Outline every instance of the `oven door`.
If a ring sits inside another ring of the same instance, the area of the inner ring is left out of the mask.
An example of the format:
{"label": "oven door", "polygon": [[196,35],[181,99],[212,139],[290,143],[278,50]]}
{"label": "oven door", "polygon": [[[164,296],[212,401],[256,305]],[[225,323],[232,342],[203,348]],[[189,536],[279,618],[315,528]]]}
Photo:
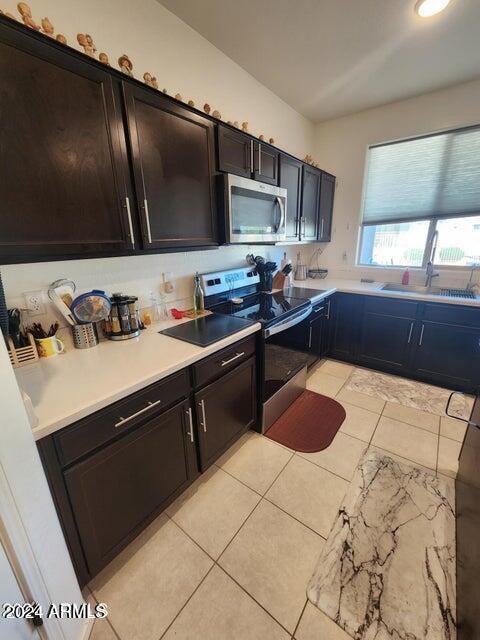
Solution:
{"label": "oven door", "polygon": [[286,224],[285,217],[287,193],[285,189],[228,174],[225,178],[226,190],[228,242],[233,243],[251,243],[255,242],[270,243],[286,240]]}
{"label": "oven door", "polygon": [[310,362],[311,355],[308,346],[308,342],[302,339],[304,332],[301,328],[302,324],[311,314],[311,305],[307,309],[303,309],[280,323],[264,331],[263,369],[262,408],[262,432],[266,432],[290,405],[306,389],[307,368]]}

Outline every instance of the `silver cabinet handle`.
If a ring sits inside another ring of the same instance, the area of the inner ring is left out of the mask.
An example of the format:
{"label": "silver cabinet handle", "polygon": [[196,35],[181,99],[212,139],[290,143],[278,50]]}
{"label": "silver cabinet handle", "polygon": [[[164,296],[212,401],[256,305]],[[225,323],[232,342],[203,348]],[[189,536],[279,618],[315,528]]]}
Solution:
{"label": "silver cabinet handle", "polygon": [[421,334],[420,335],[419,342],[419,346],[422,346],[424,331],[425,326],[422,322]]}
{"label": "silver cabinet handle", "polygon": [[147,228],[148,240],[151,245],[152,242],[152,238],[151,231],[149,214],[148,203],[147,199],[144,199],[144,202],[145,216]]}
{"label": "silver cabinet handle", "polygon": [[202,416],[201,425],[203,428],[203,430],[206,434],[207,430],[207,427],[205,409],[205,404],[203,399],[199,402],[199,407],[201,408]]}
{"label": "silver cabinet handle", "polygon": [[133,230],[132,220],[130,206],[129,197],[125,197],[125,204],[127,212],[130,236],[132,247],[135,248],[135,242]]}
{"label": "silver cabinet handle", "polygon": [[245,352],[240,352],[242,353],[235,353],[237,354],[233,357],[225,361],[222,360],[221,362],[221,366],[223,367],[227,365],[241,357],[245,355]]}
{"label": "silver cabinet handle", "polygon": [[187,433],[190,438],[191,443],[194,443],[193,423],[192,416],[192,409],[189,407],[186,413],[189,419],[189,429]]}
{"label": "silver cabinet handle", "polygon": [[117,428],[132,420],[133,419],[160,404],[162,400],[158,400],[154,402],[149,401],[147,406],[131,415],[126,418],[120,417],[120,421],[115,424],[115,428]]}
{"label": "silver cabinet handle", "polygon": [[329,299],[327,302],[327,312],[326,319],[329,320],[330,318],[330,308],[331,302]]}
{"label": "silver cabinet handle", "polygon": [[324,309],[326,307],[322,306],[320,307],[319,307],[315,309],[313,309],[314,314],[315,313],[318,313]]}
{"label": "silver cabinet handle", "polygon": [[253,140],[251,140],[250,143],[250,172],[253,173],[254,169],[254,151]]}
{"label": "silver cabinet handle", "polygon": [[308,346],[309,348],[310,349],[312,345],[312,328],[310,325],[309,334],[309,342]]}
{"label": "silver cabinet handle", "polygon": [[414,323],[415,322],[411,322],[410,325],[409,334],[407,344],[410,344],[412,336],[413,329]]}
{"label": "silver cabinet handle", "polygon": [[259,142],[258,147],[258,174],[261,175],[261,145]]}
{"label": "silver cabinet handle", "polygon": [[321,223],[321,227],[320,238],[323,239],[324,231],[324,220],[322,217]]}

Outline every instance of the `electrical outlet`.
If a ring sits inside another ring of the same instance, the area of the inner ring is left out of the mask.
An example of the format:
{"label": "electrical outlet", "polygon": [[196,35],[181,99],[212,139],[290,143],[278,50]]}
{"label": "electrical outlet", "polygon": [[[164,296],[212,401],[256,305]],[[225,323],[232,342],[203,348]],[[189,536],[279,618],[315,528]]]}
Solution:
{"label": "electrical outlet", "polygon": [[43,300],[43,291],[31,291],[23,293],[24,297],[27,311],[30,316],[34,316],[41,315],[45,314],[45,306]]}

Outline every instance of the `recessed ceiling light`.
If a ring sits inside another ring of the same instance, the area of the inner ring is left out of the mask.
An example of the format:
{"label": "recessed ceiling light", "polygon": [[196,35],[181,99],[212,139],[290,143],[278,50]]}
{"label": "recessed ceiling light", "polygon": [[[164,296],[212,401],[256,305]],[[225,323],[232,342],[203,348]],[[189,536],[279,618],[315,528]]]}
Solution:
{"label": "recessed ceiling light", "polygon": [[444,10],[450,2],[450,0],[418,0],[415,7],[416,11],[420,17],[429,17],[434,15]]}

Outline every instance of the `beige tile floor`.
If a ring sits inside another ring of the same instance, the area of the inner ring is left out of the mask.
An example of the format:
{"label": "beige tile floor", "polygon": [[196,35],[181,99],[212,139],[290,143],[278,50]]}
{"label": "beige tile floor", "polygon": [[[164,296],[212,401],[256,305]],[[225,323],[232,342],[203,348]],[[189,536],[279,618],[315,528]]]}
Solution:
{"label": "beige tile floor", "polygon": [[439,473],[454,477],[465,426],[461,421],[437,416],[359,393],[345,390],[344,386],[354,370],[352,366],[329,360],[320,363],[309,375],[308,388],[337,399],[346,409],[346,419],[331,445],[324,451],[311,454],[296,453],[254,432],[246,434],[202,476],[88,586],[92,597],[109,605],[109,619],[95,622],[90,640],[158,640],[162,639],[252,640],[349,640],[349,636],[306,600],[305,590],[324,542],[335,520],[338,508],[361,456],[368,448],[379,449]]}

